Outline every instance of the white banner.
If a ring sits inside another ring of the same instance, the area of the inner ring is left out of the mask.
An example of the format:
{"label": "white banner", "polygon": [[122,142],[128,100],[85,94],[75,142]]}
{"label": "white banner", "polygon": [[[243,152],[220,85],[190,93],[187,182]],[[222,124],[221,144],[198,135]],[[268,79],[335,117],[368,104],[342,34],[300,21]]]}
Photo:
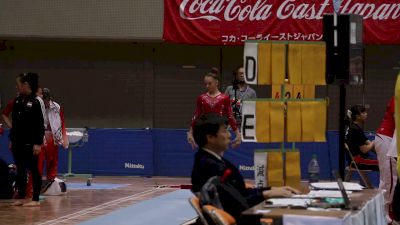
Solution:
{"label": "white banner", "polygon": [[266,172],[267,168],[267,158],[268,154],[267,151],[255,151],[254,154],[254,163],[255,171],[254,169],[255,175],[255,184],[257,188],[267,187],[267,176]]}
{"label": "white banner", "polygon": [[256,101],[243,101],[242,110],[242,116],[241,133],[242,141],[245,142],[257,142],[256,133]]}
{"label": "white banner", "polygon": [[244,49],[244,67],[245,73],[244,71],[245,82],[249,84],[257,84],[258,79],[257,78],[258,73],[257,68],[258,62],[257,64],[258,56],[258,44],[256,43],[246,43]]}

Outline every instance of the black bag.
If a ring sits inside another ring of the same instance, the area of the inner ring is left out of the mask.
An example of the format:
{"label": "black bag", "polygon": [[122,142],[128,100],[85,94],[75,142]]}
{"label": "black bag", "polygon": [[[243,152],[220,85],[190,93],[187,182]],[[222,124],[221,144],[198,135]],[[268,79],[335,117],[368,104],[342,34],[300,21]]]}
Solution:
{"label": "black bag", "polygon": [[4,160],[0,159],[0,199],[10,199],[12,198],[14,193],[13,186],[14,180],[9,168],[7,163]]}
{"label": "black bag", "polygon": [[250,208],[245,198],[241,194],[241,193],[228,183],[222,183],[220,176],[214,176],[209,179],[203,186],[200,191],[200,204],[203,205],[209,204],[221,209],[224,209],[223,205],[221,202],[220,196],[223,196],[223,198],[228,200],[230,205],[232,204],[239,208],[245,209]]}
{"label": "black bag", "polygon": [[221,209],[223,208],[219,198],[219,196],[217,188],[220,184],[220,178],[217,176],[216,176],[209,178],[209,179],[202,187],[199,193],[200,204],[201,206],[206,205],[212,205],[216,207]]}

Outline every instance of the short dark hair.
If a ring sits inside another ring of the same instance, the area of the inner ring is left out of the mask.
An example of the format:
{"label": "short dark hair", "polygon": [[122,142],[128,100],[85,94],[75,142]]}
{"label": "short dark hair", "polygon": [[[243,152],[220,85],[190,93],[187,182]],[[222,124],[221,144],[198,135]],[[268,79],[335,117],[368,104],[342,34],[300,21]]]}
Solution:
{"label": "short dark hair", "polygon": [[19,82],[21,82],[21,78],[24,76],[23,72],[22,74],[18,74],[16,78]]}
{"label": "short dark hair", "polygon": [[43,100],[50,100],[51,99],[51,95],[50,90],[51,89],[45,88],[42,89],[43,96]]}
{"label": "short dark hair", "polygon": [[209,113],[203,115],[197,120],[193,129],[193,136],[195,140],[195,141],[199,147],[200,148],[204,147],[207,143],[207,135],[211,135],[216,136],[221,125],[226,125],[228,124],[228,120],[226,117],[216,113]]}
{"label": "short dark hair", "polygon": [[27,82],[29,85],[32,93],[31,94],[35,96],[39,86],[39,77],[37,73],[27,72],[29,73],[24,73],[20,75],[21,77],[20,81],[23,83]]}
{"label": "short dark hair", "polygon": [[233,76],[236,78],[238,74],[238,72],[240,68],[245,68],[242,66],[237,66],[233,72]]}
{"label": "short dark hair", "polygon": [[359,115],[361,115],[361,113],[366,112],[366,109],[364,105],[356,104],[358,105],[355,105],[350,108],[351,116],[351,120],[354,121],[356,120],[356,116]]}

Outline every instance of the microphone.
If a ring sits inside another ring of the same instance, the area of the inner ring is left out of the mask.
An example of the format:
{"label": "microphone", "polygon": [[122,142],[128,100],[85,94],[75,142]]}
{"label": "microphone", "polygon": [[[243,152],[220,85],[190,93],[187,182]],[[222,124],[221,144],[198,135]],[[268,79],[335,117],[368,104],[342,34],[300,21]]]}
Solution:
{"label": "microphone", "polygon": [[228,169],[225,170],[223,175],[221,176],[220,181],[221,183],[225,183],[226,180],[231,176],[232,172],[232,170],[228,168]]}

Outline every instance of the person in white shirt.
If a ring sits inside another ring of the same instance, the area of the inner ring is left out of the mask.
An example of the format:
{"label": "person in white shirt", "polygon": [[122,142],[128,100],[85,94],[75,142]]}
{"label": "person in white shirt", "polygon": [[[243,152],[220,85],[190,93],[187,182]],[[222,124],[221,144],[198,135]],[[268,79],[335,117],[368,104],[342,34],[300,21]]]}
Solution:
{"label": "person in white shirt", "polygon": [[50,92],[49,88],[43,88],[43,99],[45,107],[45,115],[47,123],[45,127],[45,139],[46,141],[42,148],[43,148],[42,155],[41,153],[40,167],[43,168],[43,164],[45,160],[47,175],[46,173],[47,181],[51,182],[55,179],[57,175],[58,159],[58,146],[60,145],[64,147],[64,148],[68,148],[68,144],[69,145],[65,127],[63,111],[59,104],[53,101]]}
{"label": "person in white shirt", "polygon": [[234,77],[234,81],[232,83],[233,85],[228,86],[225,91],[225,95],[228,95],[231,101],[232,107],[233,112],[237,123],[240,130],[241,123],[242,107],[242,105],[243,101],[256,99],[257,97],[255,90],[250,87],[245,81],[244,74],[244,70],[243,66],[240,66],[235,69],[233,73]]}

